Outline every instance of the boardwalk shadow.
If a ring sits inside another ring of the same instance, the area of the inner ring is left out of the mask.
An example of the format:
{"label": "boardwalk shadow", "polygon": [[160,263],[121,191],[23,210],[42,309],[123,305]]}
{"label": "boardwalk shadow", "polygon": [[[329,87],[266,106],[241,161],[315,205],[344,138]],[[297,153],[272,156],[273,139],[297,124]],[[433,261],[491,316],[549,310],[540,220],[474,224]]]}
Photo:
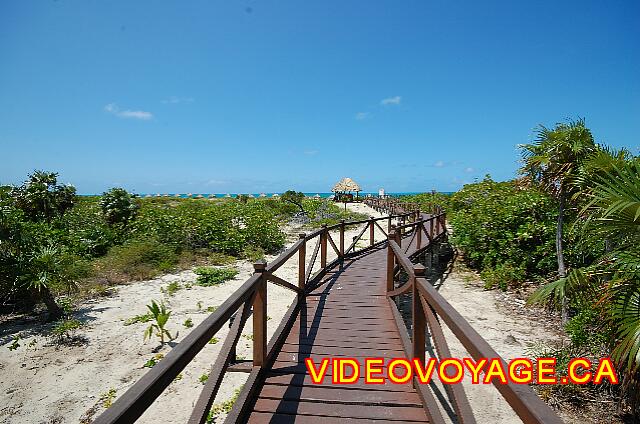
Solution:
{"label": "boardwalk shadow", "polygon": [[[302,299],[298,319],[294,325],[298,325],[299,334],[298,339],[299,352],[296,356],[296,365],[274,369],[279,374],[291,374],[292,378],[277,407],[275,413],[283,414],[270,419],[271,423],[294,423],[299,404],[297,403],[301,398],[306,373],[305,358],[311,357],[311,351],[317,335],[329,293],[342,274],[358,259],[351,258],[339,263],[324,276],[312,292]],[[310,314],[307,298],[317,298],[317,308]],[[309,346],[309,348],[302,349],[303,346]]]}

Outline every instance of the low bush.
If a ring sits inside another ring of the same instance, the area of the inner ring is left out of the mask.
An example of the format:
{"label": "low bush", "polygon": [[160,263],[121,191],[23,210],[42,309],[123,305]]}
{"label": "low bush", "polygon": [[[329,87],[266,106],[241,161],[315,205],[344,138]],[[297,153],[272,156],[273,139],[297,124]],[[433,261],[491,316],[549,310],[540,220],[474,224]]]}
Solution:
{"label": "low bush", "polygon": [[485,268],[481,273],[481,277],[485,284],[485,289],[491,289],[498,286],[500,289],[505,290],[509,287],[514,287],[519,285],[526,280],[526,269],[522,266],[515,266],[513,263],[508,262],[499,264],[494,268]]}
{"label": "low bush", "polygon": [[[451,196],[447,217],[453,229],[452,239],[455,245],[464,252],[464,260],[473,268],[484,270],[484,276],[489,278],[488,286],[505,286],[510,283],[518,283],[528,278],[547,275],[555,270],[555,205],[550,197],[533,188],[521,186],[517,181],[495,182],[488,175],[482,182],[465,185],[463,189]],[[506,279],[507,283],[501,283],[499,279]]]}
{"label": "low bush", "polygon": [[96,263],[96,270],[97,274],[105,278],[111,283],[119,283],[132,280],[144,280],[152,278],[163,272],[167,271],[173,268],[177,262],[177,256],[175,252],[171,247],[154,240],[132,240],[120,246],[113,247],[106,256],[100,259]]}
{"label": "low bush", "polygon": [[211,286],[223,283],[234,278],[238,273],[237,269],[227,268],[198,267],[193,270],[198,276],[195,284],[202,286]]}

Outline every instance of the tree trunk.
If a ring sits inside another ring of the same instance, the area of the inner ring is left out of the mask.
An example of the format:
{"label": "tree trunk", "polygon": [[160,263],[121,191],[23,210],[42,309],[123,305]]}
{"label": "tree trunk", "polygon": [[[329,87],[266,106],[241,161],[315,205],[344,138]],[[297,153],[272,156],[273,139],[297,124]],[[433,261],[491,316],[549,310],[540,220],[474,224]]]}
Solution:
{"label": "tree trunk", "polygon": [[[559,197],[558,210],[558,216],[556,234],[556,248],[558,267],[558,274],[559,278],[565,278],[567,275],[566,267],[563,252],[563,233],[564,215],[565,197],[566,195],[564,189],[561,189]],[[563,326],[568,320],[568,308],[566,292],[562,299],[561,312]]]}
{"label": "tree trunk", "polygon": [[42,300],[45,304],[48,310],[50,315],[50,319],[54,320],[59,318],[63,315],[63,311],[57,304],[54,297],[50,291],[47,287],[41,287],[39,293]]}

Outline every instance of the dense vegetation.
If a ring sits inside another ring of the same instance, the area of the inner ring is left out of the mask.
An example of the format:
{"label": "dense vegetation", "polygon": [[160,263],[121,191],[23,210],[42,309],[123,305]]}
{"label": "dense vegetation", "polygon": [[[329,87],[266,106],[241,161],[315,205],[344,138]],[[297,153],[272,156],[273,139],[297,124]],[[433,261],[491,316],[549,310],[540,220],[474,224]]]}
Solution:
{"label": "dense vegetation", "polygon": [[281,228],[292,216],[304,211],[304,223],[311,226],[354,217],[327,201],[296,198],[296,204],[278,199],[207,199],[139,198],[120,188],[114,188],[100,196],[88,197],[76,196],[75,187],[57,184],[57,174],[36,171],[22,186],[0,186],[0,304],[5,310],[32,309],[41,301],[46,305],[52,319],[65,314],[55,296],[75,292],[104,291],[109,285],[126,281],[148,279],[164,272],[194,264],[224,265],[237,256],[253,260],[278,251],[287,239]]}
{"label": "dense vegetation", "polygon": [[[504,289],[529,281],[540,282],[540,288],[531,296],[530,301],[546,304],[561,312],[570,343],[535,354],[557,357],[560,369],[571,357],[584,356],[595,358],[611,355],[616,361],[623,383],[616,391],[622,395],[628,407],[637,414],[640,396],[640,159],[625,150],[617,151],[597,144],[583,120],[557,124],[554,128],[540,127],[535,142],[521,147],[523,163],[520,179],[506,182],[495,182],[488,175],[483,181],[466,185],[456,194],[436,200],[445,205],[453,232],[452,238],[468,265],[480,271],[487,287],[499,286]],[[577,391],[586,389],[570,385],[544,388],[565,393],[575,399]],[[428,207],[429,194],[411,198],[424,208]],[[585,390],[610,390],[591,386]]]}

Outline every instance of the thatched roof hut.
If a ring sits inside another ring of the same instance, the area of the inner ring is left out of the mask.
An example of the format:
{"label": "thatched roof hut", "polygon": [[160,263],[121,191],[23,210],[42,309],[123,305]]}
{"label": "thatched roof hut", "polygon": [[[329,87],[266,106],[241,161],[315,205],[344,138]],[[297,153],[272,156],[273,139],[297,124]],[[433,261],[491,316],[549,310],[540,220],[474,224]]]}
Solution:
{"label": "thatched roof hut", "polygon": [[342,180],[335,184],[331,191],[335,193],[343,193],[354,192],[358,193],[358,192],[362,191],[360,186],[354,181],[350,178],[343,178]]}
{"label": "thatched roof hut", "polygon": [[268,196],[264,193],[262,193],[258,196],[261,198],[264,198]]}

